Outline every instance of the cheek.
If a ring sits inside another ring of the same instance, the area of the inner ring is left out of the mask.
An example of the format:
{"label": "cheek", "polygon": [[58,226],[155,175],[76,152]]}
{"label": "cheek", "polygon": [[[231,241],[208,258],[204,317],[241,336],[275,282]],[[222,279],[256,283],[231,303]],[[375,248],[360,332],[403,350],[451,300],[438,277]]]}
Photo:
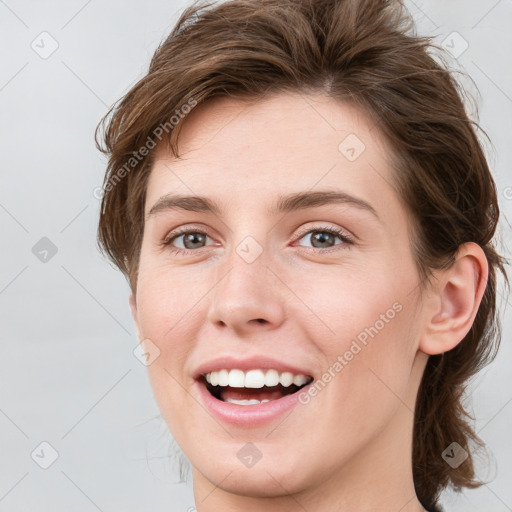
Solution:
{"label": "cheek", "polygon": [[325,338],[316,338],[325,359],[325,369],[336,375],[332,380],[338,382],[334,386],[337,396],[332,398],[346,404],[353,404],[353,414],[357,413],[357,407],[380,409],[393,405],[388,400],[396,402],[396,395],[400,396],[405,392],[416,352],[417,336],[413,329],[416,312],[412,290],[416,281],[414,268],[405,265],[400,276],[380,268],[369,270],[362,278],[353,277],[342,282],[334,282],[326,295],[331,299],[318,302],[316,306],[332,332]]}
{"label": "cheek", "polygon": [[[408,392],[416,348],[416,339],[414,331],[414,306],[397,293],[394,297],[385,296],[376,310],[377,302],[368,309],[367,323],[350,338],[349,346],[345,345],[346,350],[343,354],[344,369],[340,373],[344,376],[338,383],[338,391],[349,408],[351,417],[354,418],[362,432],[366,429],[373,429],[379,424],[384,425],[399,408],[414,410],[414,404],[409,402]],[[366,421],[371,417],[376,424],[371,428]]]}
{"label": "cheek", "polygon": [[[407,392],[412,364],[412,352],[408,346],[408,314],[405,308],[398,312],[389,313],[388,323],[376,321],[374,304],[365,311],[368,322],[361,330],[359,323],[362,316],[355,323],[352,319],[352,335],[348,334],[339,336],[337,344],[325,349],[329,363],[319,380],[327,382],[324,388],[319,391],[318,396],[311,399],[311,406],[318,418],[317,423],[324,439],[350,439],[353,446],[349,448],[342,442],[335,445],[325,444],[325,457],[330,458],[330,451],[336,452],[340,458],[359,449],[378,432],[384,429],[398,411],[408,414],[406,407],[413,411],[414,405],[408,403]],[[387,314],[387,299],[382,302],[385,306],[381,313]],[[347,316],[345,325],[351,321]],[[340,332],[343,326],[340,321],[339,326]],[[376,308],[379,315],[382,309]]]}
{"label": "cheek", "polygon": [[[190,356],[196,345],[199,330],[205,321],[204,300],[211,286],[208,280],[198,275],[191,277],[193,267],[173,268],[159,262],[152,264],[147,260],[141,260],[137,290],[137,313],[141,336],[148,339],[157,346],[160,355],[148,368],[148,373],[155,397],[165,418],[172,423],[187,399],[187,394],[184,390],[190,383]],[[173,410],[177,414],[170,414]]]}
{"label": "cheek", "polygon": [[178,337],[174,335],[191,323],[189,319],[194,317],[194,313],[207,292],[209,287],[207,279],[201,278],[198,273],[193,271],[191,267],[174,268],[161,261],[141,260],[137,288],[138,320],[147,338],[153,336],[162,341]]}
{"label": "cheek", "polygon": [[[393,336],[389,336],[395,329],[404,308],[404,294],[405,284],[397,283],[390,275],[386,275],[385,268],[374,266],[362,272],[356,272],[346,268],[331,272],[327,279],[320,279],[312,272],[300,282],[301,292],[306,299],[307,309],[314,315],[307,315],[310,320],[310,331],[313,335],[312,326],[313,322],[321,326],[324,337],[316,337],[323,347],[325,352],[331,356],[341,354],[350,349],[352,342],[356,342],[363,348],[371,343],[375,344],[380,340],[380,345],[393,343]],[[352,351],[357,352],[357,346]]]}
{"label": "cheek", "polygon": [[190,406],[190,397],[187,391],[189,376],[186,371],[187,365],[194,343],[187,331],[190,327],[190,316],[186,313],[190,308],[184,302],[182,293],[177,293],[160,281],[146,289],[141,288],[139,294],[139,317],[141,324],[141,332],[144,338],[148,338],[155,344],[159,351],[159,356],[147,367],[148,375],[155,399],[163,417],[173,435],[180,440],[187,438],[183,433],[192,428],[189,417],[183,416],[182,411],[186,411]]}

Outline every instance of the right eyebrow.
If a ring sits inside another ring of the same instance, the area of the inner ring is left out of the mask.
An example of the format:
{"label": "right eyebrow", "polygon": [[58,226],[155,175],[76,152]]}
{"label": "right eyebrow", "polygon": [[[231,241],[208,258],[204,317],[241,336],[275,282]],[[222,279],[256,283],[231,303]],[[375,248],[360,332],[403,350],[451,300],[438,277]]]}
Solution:
{"label": "right eyebrow", "polygon": [[220,215],[220,208],[208,198],[199,196],[186,196],[167,194],[159,199],[153,206],[149,212],[146,218],[161,212],[171,210],[182,210],[196,212],[212,213],[216,215]]}

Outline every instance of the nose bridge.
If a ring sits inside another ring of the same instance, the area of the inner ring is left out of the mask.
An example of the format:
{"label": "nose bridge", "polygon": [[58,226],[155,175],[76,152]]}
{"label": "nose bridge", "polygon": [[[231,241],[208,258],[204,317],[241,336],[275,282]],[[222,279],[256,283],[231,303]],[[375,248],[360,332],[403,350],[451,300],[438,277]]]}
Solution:
{"label": "nose bridge", "polygon": [[211,322],[224,324],[237,330],[241,330],[251,325],[263,323],[277,325],[281,322],[284,315],[283,303],[277,280],[274,274],[268,267],[272,267],[271,254],[270,249],[262,245],[255,237],[249,235],[242,238],[238,244],[234,244],[227,255],[223,265],[219,282],[214,288],[210,308],[209,318]]}

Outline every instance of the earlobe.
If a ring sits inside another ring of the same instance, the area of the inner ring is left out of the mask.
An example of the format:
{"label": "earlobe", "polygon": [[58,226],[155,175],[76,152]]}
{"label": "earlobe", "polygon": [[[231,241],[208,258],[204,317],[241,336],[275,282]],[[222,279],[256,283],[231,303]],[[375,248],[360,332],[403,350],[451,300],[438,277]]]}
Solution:
{"label": "earlobe", "polygon": [[450,268],[441,272],[434,299],[429,304],[433,305],[426,312],[426,323],[423,335],[420,341],[419,349],[425,353],[431,355],[440,354],[451,350],[461,342],[470,330],[479,308],[488,281],[488,264],[486,256],[481,247],[471,241],[460,247],[455,256],[455,261]]}

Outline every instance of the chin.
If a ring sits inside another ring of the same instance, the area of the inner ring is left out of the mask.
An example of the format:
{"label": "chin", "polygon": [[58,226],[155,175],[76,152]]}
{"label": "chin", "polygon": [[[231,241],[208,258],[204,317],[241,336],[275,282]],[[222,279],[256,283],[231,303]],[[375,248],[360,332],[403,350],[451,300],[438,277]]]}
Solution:
{"label": "chin", "polygon": [[[247,497],[259,498],[270,497],[276,497],[288,494],[295,494],[306,487],[305,481],[302,485],[298,480],[297,470],[298,466],[285,467],[273,461],[263,466],[261,461],[251,468],[246,468],[239,465],[227,464],[221,468],[217,467],[210,471],[206,468],[201,468],[202,474],[214,485],[232,494]],[[305,474],[300,475],[301,480],[306,480]]]}

